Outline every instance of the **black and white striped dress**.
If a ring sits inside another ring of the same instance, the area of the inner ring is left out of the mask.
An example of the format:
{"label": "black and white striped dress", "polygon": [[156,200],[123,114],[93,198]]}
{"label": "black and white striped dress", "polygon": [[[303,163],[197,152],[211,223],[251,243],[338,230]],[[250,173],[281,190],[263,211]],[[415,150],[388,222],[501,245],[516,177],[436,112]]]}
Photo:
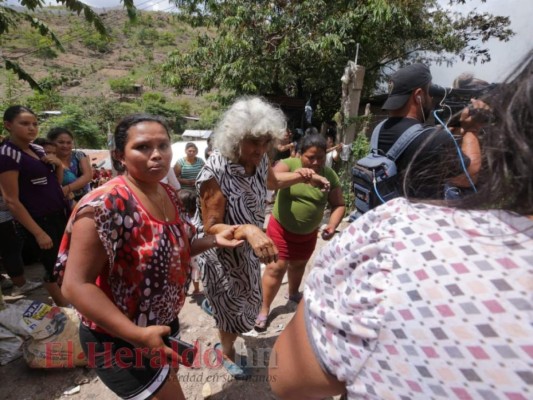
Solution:
{"label": "black and white striped dress", "polygon": [[[212,307],[218,329],[232,333],[242,333],[252,330],[262,302],[262,293],[260,273],[260,263],[249,244],[245,242],[243,246],[232,249],[211,249],[198,256],[198,261],[203,273],[202,281],[208,299]],[[196,186],[199,194],[202,183],[214,178],[219,185],[226,199],[224,223],[229,225],[252,224],[262,229],[264,221],[267,189],[266,185],[268,170],[268,156],[264,156],[254,175],[247,176],[242,165],[233,163],[215,151],[208,160],[197,178]],[[199,235],[203,235],[203,226],[200,206],[193,222],[198,228]]]}

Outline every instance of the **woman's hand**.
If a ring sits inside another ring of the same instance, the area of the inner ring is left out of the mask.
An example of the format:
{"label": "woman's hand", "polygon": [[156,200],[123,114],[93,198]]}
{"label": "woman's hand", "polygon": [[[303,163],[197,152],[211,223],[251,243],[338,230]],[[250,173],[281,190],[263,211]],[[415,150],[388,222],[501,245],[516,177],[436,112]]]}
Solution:
{"label": "woman's hand", "polygon": [[236,225],[226,229],[215,235],[216,246],[222,248],[234,248],[240,246],[244,243],[244,240],[238,240],[234,238],[234,234],[239,225]]}
{"label": "woman's hand", "polygon": [[476,133],[482,126],[490,121],[491,115],[491,109],[486,103],[481,100],[475,99],[471,99],[471,104],[463,109],[460,116],[460,123],[462,128],[464,132],[472,132]]}
{"label": "woman's hand", "polygon": [[294,171],[295,172],[301,175],[304,180],[305,183],[309,183],[310,179],[311,181],[312,176],[316,174],[315,171],[309,168],[299,168]]}
{"label": "woman's hand", "polygon": [[66,184],[68,185],[62,186],[62,190],[64,197],[68,198],[68,197],[71,193],[71,188],[70,184]]}
{"label": "woman's hand", "polygon": [[252,225],[248,225],[247,228],[246,239],[252,248],[255,254],[259,259],[262,263],[267,264],[273,262],[277,262],[278,258],[278,252],[277,248],[271,239],[260,229],[256,226]]}
{"label": "woman's hand", "polygon": [[44,231],[35,236],[36,241],[39,247],[40,248],[45,250],[53,247],[53,242],[49,235],[47,234]]}
{"label": "woman's hand", "polygon": [[172,367],[178,368],[180,357],[174,349],[166,345],[163,338],[171,334],[169,326],[155,325],[142,328],[139,331],[138,339],[132,344],[136,347],[141,349],[144,357],[148,358],[165,356]]}
{"label": "woman's hand", "polygon": [[326,192],[330,190],[330,182],[324,177],[315,173],[311,178],[310,182],[308,183],[315,187],[320,188],[321,191]]}
{"label": "woman's hand", "polygon": [[322,230],[321,235],[322,239],[327,241],[329,240],[334,236],[335,232],[335,227],[330,225],[328,225]]}
{"label": "woman's hand", "polygon": [[293,171],[299,174],[304,178],[304,183],[307,183],[319,188],[323,191],[329,191],[330,187],[330,184],[328,180],[315,172],[313,169],[307,168],[300,168]]}
{"label": "woman's hand", "polygon": [[48,164],[56,166],[57,168],[62,167],[62,164],[61,160],[54,155],[46,155],[42,157],[41,160],[42,161]]}

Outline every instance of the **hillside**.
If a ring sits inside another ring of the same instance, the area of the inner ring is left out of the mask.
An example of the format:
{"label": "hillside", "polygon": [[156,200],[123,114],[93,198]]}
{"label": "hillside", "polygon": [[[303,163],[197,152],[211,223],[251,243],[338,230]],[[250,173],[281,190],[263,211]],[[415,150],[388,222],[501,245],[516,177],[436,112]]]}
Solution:
{"label": "hillside", "polygon": [[[35,14],[45,22],[59,37],[64,47],[64,53],[54,47],[50,39],[44,38],[28,26],[23,25],[18,29],[0,37],[2,51],[4,55],[16,61],[41,83],[46,82],[49,86],[54,87],[61,96],[78,98],[100,96],[119,99],[119,95],[110,89],[110,80],[127,77],[136,84],[141,85],[144,92],[155,91],[163,94],[170,99],[187,99],[191,102],[192,114],[201,106],[201,99],[195,97],[192,91],[177,97],[172,90],[164,87],[160,81],[159,65],[169,51],[175,49],[186,49],[194,33],[193,28],[177,20],[169,13],[140,11],[138,21],[134,23],[130,22],[124,10],[118,9],[99,13],[111,32],[111,41],[103,40],[83,19],[60,8],[48,8]],[[0,91],[8,97],[19,101],[33,93],[28,85],[2,69],[0,73]]]}

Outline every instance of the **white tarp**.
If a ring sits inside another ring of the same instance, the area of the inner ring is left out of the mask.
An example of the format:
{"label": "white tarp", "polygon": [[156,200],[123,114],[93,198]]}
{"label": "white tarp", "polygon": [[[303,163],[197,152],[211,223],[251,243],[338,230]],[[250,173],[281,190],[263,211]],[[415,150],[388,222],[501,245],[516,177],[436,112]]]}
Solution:
{"label": "white tarp", "polygon": [[213,131],[209,130],[185,130],[182,134],[182,138],[183,140],[194,139],[204,139],[206,140],[212,135]]}

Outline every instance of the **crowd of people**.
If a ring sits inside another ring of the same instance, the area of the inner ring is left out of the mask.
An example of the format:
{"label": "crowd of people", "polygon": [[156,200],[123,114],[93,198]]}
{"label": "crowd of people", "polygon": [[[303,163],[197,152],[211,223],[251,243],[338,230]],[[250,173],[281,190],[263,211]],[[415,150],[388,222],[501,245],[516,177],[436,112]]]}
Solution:
{"label": "crowd of people", "polygon": [[[73,150],[73,134],[64,128],[51,129],[46,141],[37,146],[38,126],[36,115],[24,106],[12,106],[4,112],[4,127],[9,134],[0,147],[0,201],[1,257],[14,285],[31,290],[37,283],[25,279],[21,249],[28,237],[36,240],[45,272],[44,283],[56,305],[71,305],[81,314],[80,341],[86,353],[95,353],[94,367],[101,381],[122,398],[185,399],[176,371],[182,359],[166,338],[179,336],[179,315],[192,280],[197,295],[201,282],[206,300],[201,307],[213,317],[221,340],[213,346],[228,374],[237,379],[247,379],[251,372],[233,346],[238,336],[253,329],[268,329],[270,306],[288,272],[288,301],[299,304],[295,315],[274,344],[269,370],[272,391],[282,399],[320,399],[335,395],[356,398],[528,398],[533,388],[531,373],[533,271],[531,267],[533,240],[533,56],[531,52],[514,74],[484,99],[474,99],[460,114],[457,127],[423,127],[435,105],[431,93],[432,76],[427,66],[415,63],[393,73],[391,90],[383,108],[390,115],[378,128],[377,149],[385,154],[414,125],[422,131],[397,160],[400,197],[366,212],[338,234],[338,229],[347,209],[335,167],[341,148],[334,134],[324,135],[310,128],[295,145],[282,111],[258,96],[238,98],[222,116],[210,141],[209,156],[202,160],[194,143],[186,144],[186,155],[172,168],[171,132],[162,117],[138,113],[123,118],[115,129],[110,157],[118,174],[88,191],[93,174],[87,158]],[[268,191],[276,191],[272,213],[264,230]],[[319,236],[329,242],[308,266]],[[120,357],[131,367],[105,362]],[[168,362],[154,363],[154,354],[162,355]],[[303,283],[306,266],[311,271]],[[169,174],[178,182],[171,185]]]}

